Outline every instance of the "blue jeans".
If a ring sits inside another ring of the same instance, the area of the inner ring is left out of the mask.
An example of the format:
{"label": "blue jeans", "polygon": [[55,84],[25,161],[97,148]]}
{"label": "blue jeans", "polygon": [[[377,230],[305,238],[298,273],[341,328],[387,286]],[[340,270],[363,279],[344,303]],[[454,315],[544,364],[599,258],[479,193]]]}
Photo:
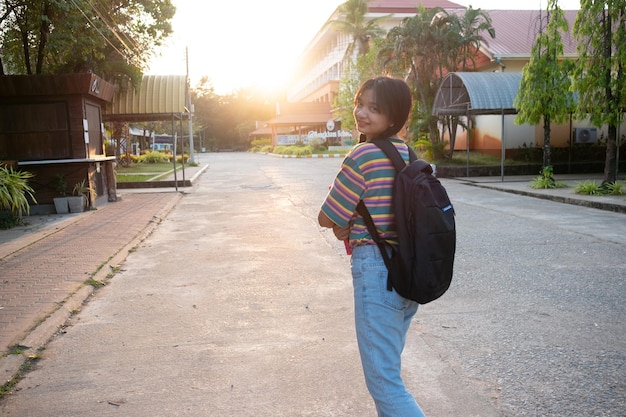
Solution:
{"label": "blue jeans", "polygon": [[425,415],[413,397],[406,389],[401,377],[401,357],[411,320],[417,311],[418,303],[403,298],[394,291],[387,291],[387,270],[377,245],[367,245],[354,248],[351,260],[354,291],[356,334],[367,387],[375,403],[379,417],[420,417]]}

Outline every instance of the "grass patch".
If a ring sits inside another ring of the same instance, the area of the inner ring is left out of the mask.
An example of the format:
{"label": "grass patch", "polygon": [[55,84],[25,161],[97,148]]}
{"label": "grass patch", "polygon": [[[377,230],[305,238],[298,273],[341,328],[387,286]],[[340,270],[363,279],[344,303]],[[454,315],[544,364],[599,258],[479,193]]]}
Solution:
{"label": "grass patch", "polygon": [[[128,182],[145,182],[158,180],[160,177],[168,175],[173,172],[174,167],[172,163],[134,163],[126,167],[118,167],[116,170],[116,174],[117,182],[123,183]],[[181,171],[183,167],[179,162],[176,166],[176,172]]]}
{"label": "grass patch", "polygon": [[121,174],[123,175],[118,174],[116,178],[118,183],[131,182],[142,182],[147,181],[152,178],[155,176],[150,174],[148,175],[145,174],[141,175],[129,175]]}
{"label": "grass patch", "polygon": [[26,351],[26,350],[30,349],[30,347],[21,345],[17,344],[19,345],[13,345],[9,347],[9,352],[7,352],[11,355],[19,355]]}
{"label": "grass patch", "polygon": [[106,285],[106,282],[96,280],[92,278],[84,282],[88,285],[90,285],[94,288],[97,289],[102,287]]}
{"label": "grass patch", "polygon": [[[134,163],[126,167],[118,166],[116,170],[118,174],[130,174],[153,173],[161,173],[166,172],[173,169],[174,167],[173,163]],[[177,164],[177,168],[180,169],[181,168],[180,164]]]}
{"label": "grass patch", "polygon": [[[4,398],[7,395],[11,394],[21,379],[23,379],[25,372],[26,374],[41,357],[40,352],[29,356],[20,368],[18,374],[14,376],[5,383],[0,386],[0,399]],[[15,354],[21,354],[21,352]]]}

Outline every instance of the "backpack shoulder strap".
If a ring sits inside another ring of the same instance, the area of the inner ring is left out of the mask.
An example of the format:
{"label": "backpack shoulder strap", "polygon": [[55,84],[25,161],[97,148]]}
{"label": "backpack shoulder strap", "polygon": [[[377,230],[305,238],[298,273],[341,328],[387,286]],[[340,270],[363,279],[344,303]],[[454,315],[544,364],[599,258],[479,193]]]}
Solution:
{"label": "backpack shoulder strap", "polygon": [[[378,247],[388,272],[392,267],[391,259],[392,255],[388,251],[389,249],[392,253],[395,249],[379,235],[369,211],[362,200],[360,200],[357,206],[357,210],[363,218],[364,222],[371,237]],[[387,288],[391,292],[392,286],[391,280],[388,277]]]}
{"label": "backpack shoulder strap", "polygon": [[[386,139],[376,139],[371,141],[382,150],[391,161],[396,169],[397,172],[399,172],[406,167],[406,163],[395,146],[390,140]],[[409,154],[409,161],[410,163],[417,160],[417,156],[411,147],[407,145],[408,150]]]}

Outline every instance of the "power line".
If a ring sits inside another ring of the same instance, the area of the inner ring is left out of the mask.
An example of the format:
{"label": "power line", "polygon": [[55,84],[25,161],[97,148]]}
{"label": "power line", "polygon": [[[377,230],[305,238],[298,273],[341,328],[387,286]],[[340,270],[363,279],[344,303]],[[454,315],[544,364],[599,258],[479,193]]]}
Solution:
{"label": "power line", "polygon": [[[123,57],[127,57],[127,54],[119,50],[117,46],[112,43],[108,38],[96,25],[87,15],[74,0],[70,0],[72,4],[76,7],[85,18],[109,45]],[[133,56],[137,54],[130,48],[125,43],[107,23],[104,19],[103,22],[107,27],[118,39],[122,44]]]}
{"label": "power line", "polygon": [[[135,41],[127,35],[126,31],[120,31],[119,29],[120,25],[114,20],[112,15],[101,12],[91,0],[89,0],[89,4],[102,21],[124,46],[127,49],[132,52],[136,56],[140,55],[138,53],[139,47]],[[129,43],[132,44],[133,48],[131,48],[127,45],[125,41],[121,39],[118,32],[120,32]],[[106,16],[111,21],[114,27],[111,26],[105,17]],[[98,1],[105,10],[107,8],[102,5],[102,0]]]}

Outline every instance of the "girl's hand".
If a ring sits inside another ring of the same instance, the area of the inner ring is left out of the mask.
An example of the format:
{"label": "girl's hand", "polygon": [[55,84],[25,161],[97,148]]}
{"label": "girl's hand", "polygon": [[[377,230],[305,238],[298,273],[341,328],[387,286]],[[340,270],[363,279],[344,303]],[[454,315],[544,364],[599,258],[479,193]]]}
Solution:
{"label": "girl's hand", "polygon": [[350,233],[350,229],[349,227],[343,228],[339,226],[335,223],[332,228],[334,234],[338,240],[345,240],[349,238]]}

